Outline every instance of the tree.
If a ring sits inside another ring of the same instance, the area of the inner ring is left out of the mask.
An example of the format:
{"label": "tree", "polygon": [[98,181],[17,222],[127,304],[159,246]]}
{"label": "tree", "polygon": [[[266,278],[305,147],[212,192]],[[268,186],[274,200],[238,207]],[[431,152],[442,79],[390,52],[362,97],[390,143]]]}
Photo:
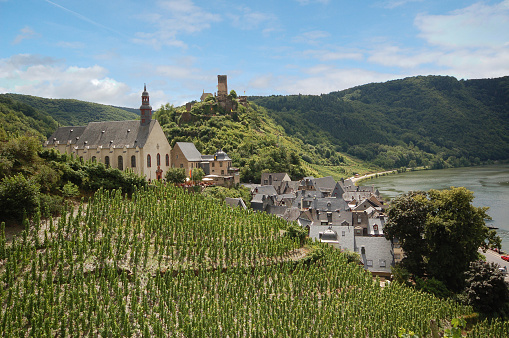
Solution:
{"label": "tree", "polygon": [[9,220],[17,222],[22,222],[24,216],[29,217],[35,214],[39,209],[39,196],[40,194],[38,185],[30,180],[27,180],[22,174],[18,174],[12,177],[4,177],[0,183],[0,221]]}
{"label": "tree", "polygon": [[186,179],[187,176],[184,168],[169,168],[165,176],[166,181],[172,183],[184,183]]}
{"label": "tree", "polygon": [[485,313],[499,312],[509,300],[509,293],[507,285],[504,280],[504,275],[498,269],[498,264],[486,262],[479,260],[470,263],[470,269],[465,273],[466,279],[466,286],[462,295],[465,299],[466,303],[473,306],[476,310]]}
{"label": "tree", "polygon": [[201,181],[205,175],[205,174],[202,168],[193,168],[191,172],[191,177],[193,181]]}
{"label": "tree", "polygon": [[394,199],[388,212],[389,218],[384,230],[387,239],[393,240],[398,238],[406,255],[402,262],[403,266],[414,275],[433,277],[443,282],[450,288],[458,291],[463,285],[463,274],[469,267],[469,263],[478,259],[478,249],[490,245],[496,246],[496,235],[485,226],[485,219],[490,219],[486,212],[488,208],[472,206],[473,193],[465,188],[457,188],[451,187],[450,189],[411,192]]}

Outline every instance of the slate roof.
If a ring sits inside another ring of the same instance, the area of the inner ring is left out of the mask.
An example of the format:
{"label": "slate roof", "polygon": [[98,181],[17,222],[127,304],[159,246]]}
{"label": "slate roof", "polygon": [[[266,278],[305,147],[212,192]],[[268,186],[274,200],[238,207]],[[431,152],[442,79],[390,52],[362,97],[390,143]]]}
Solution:
{"label": "slate roof", "polygon": [[202,160],[202,156],[195,146],[194,143],[190,142],[176,142],[176,146],[178,145],[186,159],[191,162],[201,162]]}
{"label": "slate roof", "polygon": [[48,144],[53,145],[57,142],[60,144],[67,144],[68,141],[70,141],[70,144],[74,145],[78,142],[86,127],[87,126],[70,126],[68,127],[59,127],[48,139]]}
{"label": "slate roof", "polygon": [[93,148],[101,147],[106,148],[112,147],[121,148],[126,147],[133,148],[138,147],[142,148],[145,144],[149,135],[157,121],[153,120],[147,125],[142,126],[139,120],[128,120],[126,121],[116,121],[90,122],[87,126],[69,127],[60,127],[55,132],[48,140],[48,144],[51,145],[57,141],[61,144],[66,143],[70,140],[72,144],[82,149],[86,146]]}
{"label": "slate roof", "polygon": [[318,188],[323,191],[331,191],[335,188],[336,184],[336,181],[331,177],[333,176],[326,176],[328,177],[316,178],[312,180],[315,186],[315,188]]}
{"label": "slate roof", "polygon": [[233,207],[242,207],[243,209],[247,209],[247,207],[242,198],[234,198],[226,197],[225,199],[225,203],[230,206]]}
{"label": "slate roof", "polygon": [[252,193],[257,194],[268,195],[270,196],[277,195],[277,193],[274,187],[275,186],[269,185],[265,186],[259,186],[255,187]]}

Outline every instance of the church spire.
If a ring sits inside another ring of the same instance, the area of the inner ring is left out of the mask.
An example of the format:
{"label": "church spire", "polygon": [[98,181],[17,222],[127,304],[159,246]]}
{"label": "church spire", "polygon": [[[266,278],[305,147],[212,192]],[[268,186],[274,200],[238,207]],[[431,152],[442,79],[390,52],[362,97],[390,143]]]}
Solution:
{"label": "church spire", "polygon": [[152,118],[152,107],[150,106],[149,99],[149,94],[146,89],[146,84],[144,84],[144,90],[142,94],[142,105],[140,106],[141,118],[141,122],[140,122],[142,126],[151,124],[150,123]]}

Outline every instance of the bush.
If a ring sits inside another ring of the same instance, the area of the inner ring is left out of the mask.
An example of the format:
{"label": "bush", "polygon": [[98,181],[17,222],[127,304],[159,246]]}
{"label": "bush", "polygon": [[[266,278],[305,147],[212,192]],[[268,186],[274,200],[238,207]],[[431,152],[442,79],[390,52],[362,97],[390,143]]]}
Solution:
{"label": "bush", "polygon": [[30,217],[39,211],[40,202],[39,198],[40,198],[39,186],[30,180],[27,180],[23,175],[19,174],[12,177],[5,177],[0,183],[0,220],[8,220],[21,223],[24,217]]}
{"label": "bush", "polygon": [[53,216],[53,217],[61,215],[64,209],[64,201],[63,197],[56,195],[40,194],[40,205],[41,215],[44,217],[48,217]]}
{"label": "bush", "polygon": [[453,294],[447,288],[444,283],[434,278],[425,279],[417,277],[416,280],[416,286],[415,284],[416,289],[432,294],[440,298],[448,298]]}
{"label": "bush", "polygon": [[470,263],[470,269],[465,273],[466,279],[466,286],[463,292],[462,297],[465,303],[474,307],[477,311],[490,314],[499,312],[503,310],[509,300],[509,293],[507,285],[504,280],[504,275],[498,269],[498,264],[481,261],[475,261]]}
{"label": "bush", "polygon": [[81,194],[80,193],[78,186],[77,186],[71,182],[67,182],[63,187],[62,189],[62,193],[64,197],[69,198],[77,197]]}
{"label": "bush", "polygon": [[170,183],[185,183],[187,176],[184,168],[169,168],[165,176],[166,181]]}

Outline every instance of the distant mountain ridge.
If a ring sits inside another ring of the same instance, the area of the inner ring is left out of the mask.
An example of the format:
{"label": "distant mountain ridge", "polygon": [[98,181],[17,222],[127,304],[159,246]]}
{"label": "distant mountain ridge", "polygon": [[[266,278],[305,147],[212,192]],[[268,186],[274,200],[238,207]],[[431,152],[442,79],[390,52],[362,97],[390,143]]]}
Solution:
{"label": "distant mountain ridge", "polygon": [[302,95],[255,97],[248,98],[257,104],[266,108],[269,114],[287,133],[319,148],[331,147],[385,168],[420,165],[426,165],[437,168],[475,164],[484,161],[509,159],[509,76],[495,79],[461,80],[446,76],[418,76],[381,83],[373,83],[318,96],[314,95]]}
{"label": "distant mountain ridge", "polygon": [[99,122],[102,121],[127,120],[135,120],[139,118],[139,114],[136,114],[134,109],[117,107],[82,101],[71,99],[50,99],[27,95],[15,94],[0,94],[0,97],[6,97],[18,102],[26,104],[38,111],[51,117],[63,126],[72,126],[85,125],[93,121]]}

